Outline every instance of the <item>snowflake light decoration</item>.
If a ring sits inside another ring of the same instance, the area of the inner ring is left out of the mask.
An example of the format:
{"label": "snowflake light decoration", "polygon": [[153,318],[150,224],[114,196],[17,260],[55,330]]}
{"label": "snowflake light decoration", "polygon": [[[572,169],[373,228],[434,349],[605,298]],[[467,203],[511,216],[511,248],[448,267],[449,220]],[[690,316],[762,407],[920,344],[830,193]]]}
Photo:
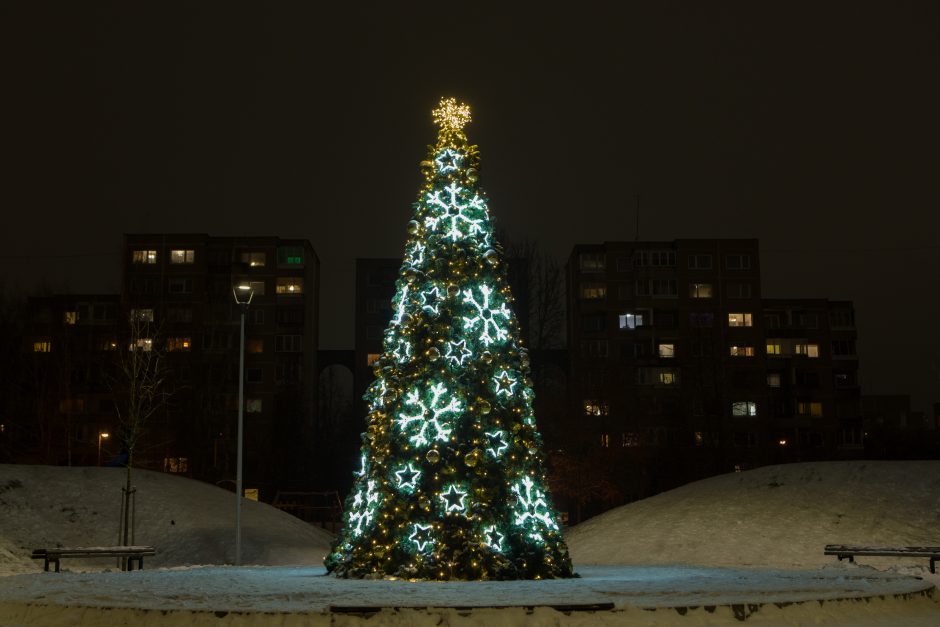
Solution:
{"label": "snowflake light decoration", "polygon": [[[429,230],[437,231],[439,226],[444,226],[445,230],[444,236],[453,242],[482,233],[486,210],[485,202],[476,194],[468,202],[462,199],[464,189],[453,183],[444,188],[445,198],[440,190],[426,193],[426,201],[429,207],[436,212],[434,216],[425,219],[425,225]],[[484,216],[483,218],[471,217],[475,214]]]}
{"label": "snowflake light decoration", "polygon": [[499,326],[497,321],[500,316],[507,321],[511,318],[511,312],[504,301],[499,307],[494,307],[491,303],[492,288],[484,284],[478,288],[482,297],[481,301],[477,301],[472,289],[465,290],[463,302],[472,305],[476,310],[477,315],[473,317],[463,317],[464,323],[464,329],[474,329],[480,327],[479,339],[486,347],[497,341],[502,341],[508,338],[507,330]]}
{"label": "snowflake light decoration", "polygon": [[403,319],[408,298],[409,285],[405,284],[403,287],[396,306],[396,312],[391,321],[391,325],[400,325]]}
{"label": "snowflake light decoration", "polygon": [[529,476],[524,476],[522,481],[512,486],[511,490],[518,499],[517,508],[513,510],[515,524],[522,527],[527,527],[530,531],[529,535],[534,539],[543,540],[539,528],[558,530],[558,526],[554,521],[546,501],[544,492],[534,487],[534,483]]}
{"label": "snowflake light decoration", "polygon": [[380,499],[380,495],[375,489],[375,480],[368,480],[365,495],[361,489],[355,494],[353,505],[353,510],[349,515],[348,524],[354,536],[359,536],[372,523],[376,509]]}
{"label": "snowflake light decoration", "polygon": [[[442,420],[446,422],[445,415],[457,415],[462,411],[463,406],[459,398],[452,396],[445,404],[440,399],[447,393],[447,389],[443,383],[438,383],[430,388],[431,399],[429,403],[425,403],[416,389],[409,391],[405,399],[405,405],[413,406],[418,410],[413,416],[401,412],[398,417],[402,432],[409,432],[412,424],[416,423],[420,425],[416,434],[408,438],[415,446],[425,446],[434,441],[447,442],[452,432],[452,427],[442,424]],[[429,440],[429,429],[434,431]]]}

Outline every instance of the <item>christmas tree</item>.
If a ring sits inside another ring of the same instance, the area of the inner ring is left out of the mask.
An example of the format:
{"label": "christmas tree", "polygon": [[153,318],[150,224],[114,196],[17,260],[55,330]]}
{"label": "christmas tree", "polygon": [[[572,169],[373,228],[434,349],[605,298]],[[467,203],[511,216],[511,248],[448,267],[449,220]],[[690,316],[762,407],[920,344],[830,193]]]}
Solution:
{"label": "christmas tree", "polygon": [[328,571],[343,577],[396,577],[430,579],[534,579],[572,576],[572,567],[548,493],[541,441],[535,422],[528,354],[521,341],[503,260],[496,242],[485,196],[479,185],[479,154],[462,129],[470,120],[469,107],[445,98],[432,115],[440,134],[421,167],[426,182],[419,194],[392,305],[393,316],[384,335],[384,352],[373,367],[377,378],[364,395],[369,409],[361,451],[361,468],[346,503],[343,530],[326,561]]}

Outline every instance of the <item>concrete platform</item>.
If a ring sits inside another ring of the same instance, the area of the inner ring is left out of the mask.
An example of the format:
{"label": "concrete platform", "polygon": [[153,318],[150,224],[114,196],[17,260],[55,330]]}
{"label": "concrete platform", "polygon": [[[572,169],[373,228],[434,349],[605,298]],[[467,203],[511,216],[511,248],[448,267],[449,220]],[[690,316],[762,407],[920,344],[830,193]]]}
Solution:
{"label": "concrete platform", "polygon": [[736,622],[761,613],[788,611],[803,605],[799,612],[812,616],[823,603],[857,602],[893,604],[890,614],[897,618],[897,604],[914,603],[927,613],[940,607],[931,600],[934,584],[919,578],[886,573],[862,567],[841,565],[815,570],[785,570],[675,566],[579,566],[580,579],[495,582],[413,582],[398,580],[344,580],[326,576],[322,568],[284,567],[205,567],[127,572],[45,573],[4,577],[0,589],[0,617],[6,616],[19,625],[52,624],[71,617],[61,624],[148,624],[147,616],[163,619],[152,624],[201,624],[202,617],[211,623],[292,625],[291,615],[303,624],[335,624],[341,615],[343,624],[404,624],[423,625],[425,618],[432,624],[448,615],[480,619],[462,624],[493,624],[493,616],[531,624],[620,624],[623,620],[657,616],[659,625],[665,615],[692,625],[694,616],[704,616],[709,624],[722,624],[723,617]]}

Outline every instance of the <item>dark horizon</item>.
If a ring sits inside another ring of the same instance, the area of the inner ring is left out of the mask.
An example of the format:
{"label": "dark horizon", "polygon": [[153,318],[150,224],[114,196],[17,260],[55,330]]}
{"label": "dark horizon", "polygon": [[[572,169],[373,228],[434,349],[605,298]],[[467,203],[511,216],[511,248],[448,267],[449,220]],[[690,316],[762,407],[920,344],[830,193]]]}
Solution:
{"label": "dark horizon", "polygon": [[355,257],[399,257],[420,180],[418,166],[435,134],[429,112],[442,95],[456,95],[474,109],[467,135],[482,149],[482,183],[499,226],[515,237],[531,237],[563,261],[575,244],[635,239],[635,198],[640,195],[639,240],[753,237],[760,240],[764,296],[852,300],[857,314],[863,392],[912,394],[917,411],[940,399],[940,307],[936,233],[940,231],[940,120],[940,6],[929,2],[768,6],[749,3],[635,6],[603,3],[568,11],[514,6],[263,7],[263,12],[222,5],[162,7],[66,5],[56,8],[21,2],[2,7],[8,129],[1,284],[31,289],[46,280],[54,290],[117,292],[124,232],[204,232],[212,235],[267,234],[310,239],[322,262],[321,349],[351,348]]}

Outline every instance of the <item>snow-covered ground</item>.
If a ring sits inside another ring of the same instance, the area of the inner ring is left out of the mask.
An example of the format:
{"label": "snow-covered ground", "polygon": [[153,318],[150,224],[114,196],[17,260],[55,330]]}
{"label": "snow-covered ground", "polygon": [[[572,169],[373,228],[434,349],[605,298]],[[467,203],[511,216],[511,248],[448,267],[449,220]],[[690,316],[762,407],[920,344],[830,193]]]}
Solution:
{"label": "snow-covered ground", "polygon": [[[30,549],[43,546],[115,544],[123,473],[113,469],[0,465],[0,574],[35,573],[0,579],[0,625],[126,624],[141,627],[164,624],[311,625],[579,625],[733,625],[745,614],[752,624],[940,625],[940,601],[917,592],[940,580],[927,572],[927,559],[862,558],[862,565],[843,563],[821,554],[825,543],[940,545],[940,462],[842,462],[777,466],[705,480],[607,513],[567,531],[570,549],[581,579],[539,582],[462,582],[349,581],[323,576],[322,557],[328,549],[329,535],[264,504],[246,502],[243,514],[243,550],[248,567],[220,566],[232,558],[234,503],[231,493],[206,484],[158,473],[138,472],[137,543],[157,546],[158,557],[145,559],[145,571],[118,573],[108,560],[62,560],[63,573],[39,573],[43,563],[28,559]],[[592,604],[613,603],[615,611],[566,613],[544,607],[528,610],[523,606]],[[343,607],[387,608],[376,614],[329,613]],[[798,602],[808,599],[849,599],[875,595],[875,601]],[[468,612],[454,607],[489,607]]]}

